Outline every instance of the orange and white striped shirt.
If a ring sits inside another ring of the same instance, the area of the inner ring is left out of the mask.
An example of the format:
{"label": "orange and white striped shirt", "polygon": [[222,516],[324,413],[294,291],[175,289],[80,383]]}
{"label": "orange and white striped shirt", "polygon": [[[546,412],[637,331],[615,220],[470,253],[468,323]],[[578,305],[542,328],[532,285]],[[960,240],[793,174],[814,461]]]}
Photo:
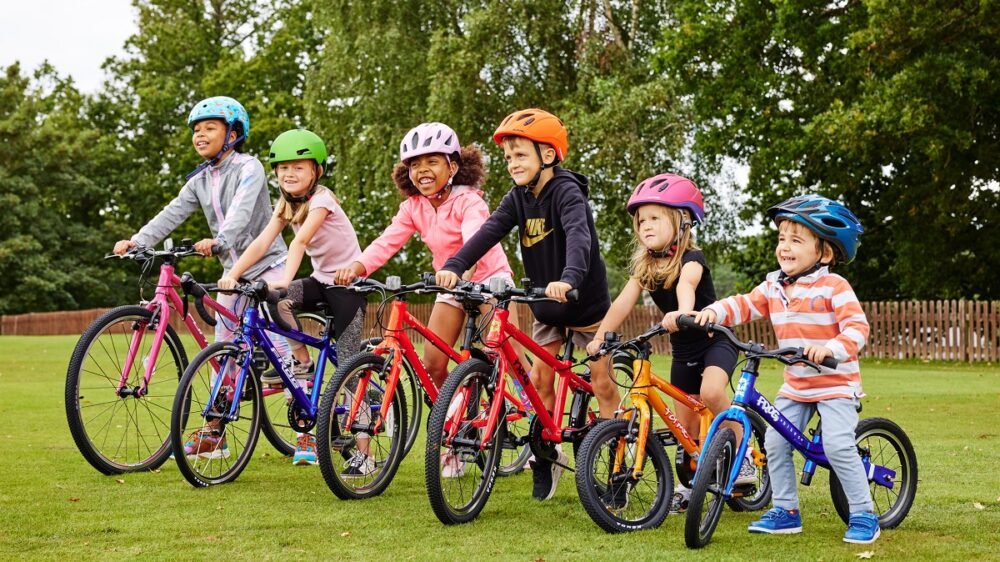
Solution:
{"label": "orange and white striped shirt", "polygon": [[714,303],[708,307],[716,313],[718,323],[728,326],[734,326],[767,316],[771,320],[780,347],[818,345],[829,348],[839,363],[836,369],[822,367],[820,372],[802,364],[786,366],[784,373],[784,383],[779,390],[778,394],[800,402],[813,402],[836,398],[859,398],[863,396],[857,352],[865,345],[869,332],[869,324],[854,291],[846,279],[822,267],[815,272],[801,277],[792,285],[784,288],[778,281],[779,271],[769,273],[765,281],[753,289],[749,294],[732,296]]}

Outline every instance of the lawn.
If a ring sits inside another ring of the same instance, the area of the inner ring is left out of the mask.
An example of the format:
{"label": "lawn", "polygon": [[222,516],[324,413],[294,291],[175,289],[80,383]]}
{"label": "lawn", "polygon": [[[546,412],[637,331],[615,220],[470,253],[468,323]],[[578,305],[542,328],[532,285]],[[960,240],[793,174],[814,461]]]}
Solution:
{"label": "lawn", "polygon": [[[564,478],[554,499],[541,504],[530,499],[531,473],[498,480],[489,504],[475,523],[447,528],[432,515],[423,487],[422,436],[387,491],[378,498],[357,502],[339,501],[330,493],[316,467],[294,467],[262,439],[252,463],[234,484],[197,490],[185,482],[171,460],[158,472],[109,477],[99,474],[80,456],[67,429],[63,401],[65,371],[76,337],[0,337],[0,554],[0,558],[91,559],[200,559],[226,557],[265,559],[312,558],[454,560],[664,559],[696,555],[710,559],[847,560],[870,556],[874,559],[961,560],[997,559],[1000,545],[1000,372],[996,366],[906,362],[864,362],[862,367],[867,395],[863,416],[888,416],[908,431],[917,452],[920,475],[916,503],[901,527],[886,531],[875,545],[857,546],[840,542],[844,527],[830,503],[827,474],[820,470],[810,487],[801,489],[805,533],[789,537],[751,536],[744,529],[758,514],[725,512],[711,544],[700,552],[688,551],[683,544],[683,518],[672,516],[657,530],[625,535],[608,535],[598,529],[579,505],[571,474]],[[778,368],[769,364],[760,381],[761,389],[772,395],[780,379]],[[655,369],[663,374],[670,360],[658,358]]]}

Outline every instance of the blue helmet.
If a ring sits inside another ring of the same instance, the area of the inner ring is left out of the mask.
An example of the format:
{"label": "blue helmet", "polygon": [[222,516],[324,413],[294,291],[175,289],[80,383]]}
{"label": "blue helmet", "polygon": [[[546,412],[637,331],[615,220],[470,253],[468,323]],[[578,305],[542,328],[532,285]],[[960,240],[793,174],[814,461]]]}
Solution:
{"label": "blue helmet", "polygon": [[242,136],[241,140],[249,139],[250,127],[250,119],[248,113],[242,105],[234,99],[226,96],[217,96],[202,100],[195,105],[190,112],[187,123],[190,128],[197,122],[207,119],[221,119],[230,127],[239,124],[242,130],[238,131]]}
{"label": "blue helmet", "polygon": [[832,244],[841,261],[848,263],[854,259],[859,244],[858,237],[864,230],[858,219],[847,207],[840,203],[819,195],[810,194],[793,197],[767,210],[767,216],[777,224],[782,220],[793,220],[808,228],[821,239]]}

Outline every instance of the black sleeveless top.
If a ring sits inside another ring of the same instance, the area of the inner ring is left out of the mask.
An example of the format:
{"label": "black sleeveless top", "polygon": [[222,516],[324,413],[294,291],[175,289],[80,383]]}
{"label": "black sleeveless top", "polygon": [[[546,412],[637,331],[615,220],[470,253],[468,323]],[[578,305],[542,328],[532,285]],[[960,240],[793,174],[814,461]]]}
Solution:
{"label": "black sleeveless top", "polygon": [[[699,311],[717,300],[711,274],[703,253],[699,250],[686,250],[683,255],[681,261],[681,267],[690,262],[696,262],[702,265],[703,271],[700,281],[695,289],[695,297],[694,310]],[[670,338],[675,358],[686,358],[690,356],[698,356],[712,341],[704,331],[689,329],[671,333]],[[670,288],[661,287],[654,291],[649,292],[652,299],[664,314],[678,310],[678,303],[675,280],[674,286]]]}

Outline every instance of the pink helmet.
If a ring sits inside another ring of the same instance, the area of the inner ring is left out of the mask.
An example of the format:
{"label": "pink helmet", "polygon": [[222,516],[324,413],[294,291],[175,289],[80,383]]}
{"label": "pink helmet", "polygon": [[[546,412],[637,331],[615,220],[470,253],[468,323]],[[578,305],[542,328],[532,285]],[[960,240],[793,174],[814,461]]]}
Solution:
{"label": "pink helmet", "polygon": [[646,179],[639,183],[628,200],[627,207],[628,212],[634,215],[639,207],[646,204],[657,204],[675,208],[687,209],[691,214],[695,223],[701,223],[704,218],[704,203],[702,194],[692,181],[679,175],[664,173]]}
{"label": "pink helmet", "polygon": [[458,137],[454,130],[444,124],[436,122],[422,123],[410,130],[404,137],[400,145],[400,161],[405,162],[414,157],[434,153],[442,153],[452,158],[455,153],[460,153],[461,149]]}

